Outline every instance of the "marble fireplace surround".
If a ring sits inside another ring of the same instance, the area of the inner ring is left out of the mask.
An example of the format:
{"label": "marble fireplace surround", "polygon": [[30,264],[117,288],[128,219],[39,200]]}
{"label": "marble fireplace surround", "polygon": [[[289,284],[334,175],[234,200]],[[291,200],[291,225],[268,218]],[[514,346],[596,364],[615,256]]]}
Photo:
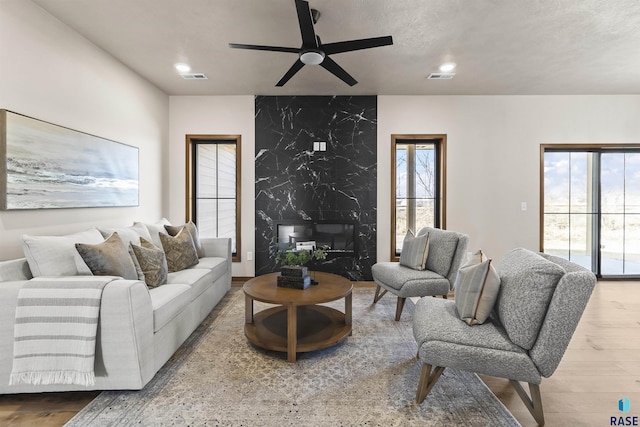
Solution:
{"label": "marble fireplace surround", "polygon": [[[351,253],[332,254],[324,262],[315,262],[310,268],[344,275],[352,280],[371,280],[371,268],[376,259],[377,96],[255,96],[255,141],[256,271],[257,276],[278,270],[274,257],[277,244],[276,227],[282,221],[355,224],[355,251]],[[313,149],[326,146],[325,152]]]}

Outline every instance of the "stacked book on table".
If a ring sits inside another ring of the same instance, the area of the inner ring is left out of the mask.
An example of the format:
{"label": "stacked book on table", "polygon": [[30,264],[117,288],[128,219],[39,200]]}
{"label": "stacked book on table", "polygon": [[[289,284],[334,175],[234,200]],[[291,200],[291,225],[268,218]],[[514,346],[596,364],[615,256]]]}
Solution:
{"label": "stacked book on table", "polygon": [[300,289],[306,289],[310,286],[311,282],[307,267],[299,266],[283,266],[281,269],[281,275],[277,277],[277,286],[282,287]]}

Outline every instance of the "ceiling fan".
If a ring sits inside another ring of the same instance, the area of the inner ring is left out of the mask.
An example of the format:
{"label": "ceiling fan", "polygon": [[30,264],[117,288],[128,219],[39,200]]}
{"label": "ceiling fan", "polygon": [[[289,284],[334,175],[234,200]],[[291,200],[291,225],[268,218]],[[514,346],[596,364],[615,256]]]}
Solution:
{"label": "ceiling fan", "polygon": [[233,48],[295,53],[300,56],[275,86],[280,87],[287,83],[304,65],[320,65],[352,87],[358,82],[328,55],[384,46],[394,44],[391,36],[378,37],[322,44],[314,29],[314,25],[320,15],[318,11],[309,7],[308,1],[302,0],[295,0],[296,9],[302,38],[302,46],[297,48],[229,43],[229,47]]}

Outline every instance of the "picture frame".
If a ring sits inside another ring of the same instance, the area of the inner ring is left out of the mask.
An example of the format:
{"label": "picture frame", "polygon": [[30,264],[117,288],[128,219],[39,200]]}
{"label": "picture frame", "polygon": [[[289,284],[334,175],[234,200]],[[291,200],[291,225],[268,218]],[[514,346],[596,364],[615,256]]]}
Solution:
{"label": "picture frame", "polygon": [[109,207],[126,207],[139,206],[139,148],[54,124],[0,108],[0,210],[9,210]]}

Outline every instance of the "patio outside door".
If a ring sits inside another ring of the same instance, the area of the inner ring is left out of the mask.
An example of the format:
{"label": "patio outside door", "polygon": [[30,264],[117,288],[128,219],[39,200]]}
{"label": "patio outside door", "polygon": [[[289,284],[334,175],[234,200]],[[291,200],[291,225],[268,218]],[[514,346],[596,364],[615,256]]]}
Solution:
{"label": "patio outside door", "polygon": [[541,177],[543,181],[542,204],[543,208],[541,245],[544,252],[569,259],[591,270],[600,277],[611,278],[640,278],[640,150],[636,148],[592,148],[546,145],[542,147],[543,165]]}

